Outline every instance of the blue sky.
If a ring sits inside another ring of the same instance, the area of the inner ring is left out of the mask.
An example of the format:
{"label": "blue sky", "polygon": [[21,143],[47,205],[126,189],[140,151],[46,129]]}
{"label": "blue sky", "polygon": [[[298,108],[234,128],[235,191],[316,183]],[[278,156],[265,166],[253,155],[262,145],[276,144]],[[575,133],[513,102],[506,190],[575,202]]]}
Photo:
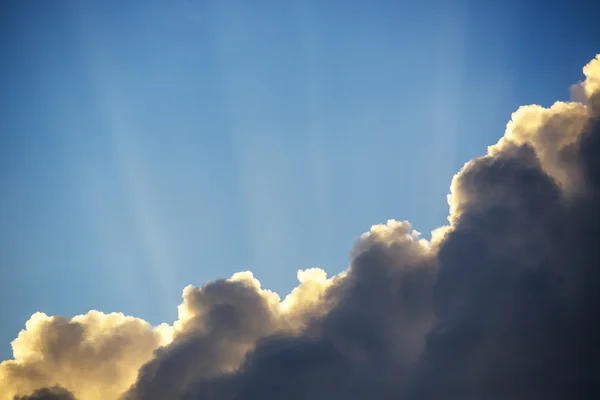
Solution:
{"label": "blue sky", "polygon": [[502,135],[506,122],[519,105],[569,99],[569,85],[582,79],[581,67],[600,51],[600,31],[592,1],[560,7],[558,2],[521,2],[369,1],[198,1],[6,2],[1,6],[0,123],[0,269],[0,360],[9,357],[9,344],[33,312],[72,315],[95,309],[133,314],[154,323],[174,320],[183,287],[230,275],[238,270],[252,270],[265,286],[284,295],[296,284],[296,270],[318,265],[332,274],[345,269],[353,240],[372,225],[389,219],[408,220],[424,235],[446,221],[449,180],[464,162],[482,153]]}

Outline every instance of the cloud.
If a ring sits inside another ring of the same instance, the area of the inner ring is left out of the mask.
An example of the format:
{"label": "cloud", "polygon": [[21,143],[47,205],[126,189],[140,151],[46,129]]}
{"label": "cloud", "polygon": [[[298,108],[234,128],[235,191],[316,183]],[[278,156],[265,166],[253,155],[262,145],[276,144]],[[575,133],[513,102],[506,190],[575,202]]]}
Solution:
{"label": "cloud", "polygon": [[598,389],[600,371],[597,366],[600,328],[598,286],[600,275],[598,270],[600,230],[600,170],[597,156],[600,152],[600,113],[591,106],[600,94],[588,89],[595,87],[600,65],[598,57],[583,70],[589,78],[582,84],[586,89],[586,104],[557,103],[547,110],[538,106],[524,107],[514,114],[504,138],[484,156],[469,163],[453,180],[451,202],[452,229],[440,246],[437,257],[440,266],[434,293],[435,325],[428,335],[426,350],[420,362],[420,377],[411,382],[414,398],[478,398],[545,399],[590,398]]}
{"label": "cloud", "polygon": [[104,314],[94,310],[85,315],[80,315],[69,319],[62,317],[50,317],[42,313],[36,313],[28,321],[25,328],[12,343],[14,360],[4,361],[0,366],[0,398],[12,399],[12,395],[28,393],[38,388],[54,386],[58,384],[68,389],[81,399],[107,398],[116,398],[135,381],[138,369],[152,358],[153,351],[170,340],[170,328],[164,325],[153,328],[145,321],[120,314]]}
{"label": "cloud", "polygon": [[514,113],[500,142],[488,148],[488,153],[467,163],[451,182],[449,225],[434,230],[431,241],[421,238],[408,222],[389,221],[360,236],[352,249],[348,270],[332,278],[318,268],[298,272],[299,285],[285,299],[263,288],[250,271],[197,287],[185,287],[175,323],[154,327],[139,319],[94,311],[71,319],[35,314],[13,343],[14,359],[0,364],[1,399],[24,398],[62,398],[132,400],[177,399],[415,399],[537,399],[590,398],[599,390],[600,326],[598,286],[600,247],[600,55],[584,68],[585,80],[573,89],[579,102],[557,102],[552,107],[524,106]]}
{"label": "cloud", "polygon": [[15,396],[15,400],[76,400],[72,393],[65,389],[59,386],[53,386],[55,387],[36,389],[31,395],[19,396]]}
{"label": "cloud", "polygon": [[[376,225],[355,244],[350,268],[343,274],[327,281],[324,271],[313,269],[298,273],[301,283],[282,303],[274,293],[263,290],[250,273],[243,273],[231,279],[209,283],[203,288],[186,288],[176,335],[172,343],[158,351],[155,358],[141,369],[138,380],[125,396],[127,400],[177,398],[284,398],[314,398],[342,390],[345,397],[393,385],[398,377],[380,374],[403,368],[415,361],[424,345],[424,337],[432,322],[431,291],[434,282],[435,260],[427,242],[420,240],[409,224],[391,221],[386,225]],[[340,386],[341,379],[353,381],[362,388],[357,392],[349,387],[350,383]]]}

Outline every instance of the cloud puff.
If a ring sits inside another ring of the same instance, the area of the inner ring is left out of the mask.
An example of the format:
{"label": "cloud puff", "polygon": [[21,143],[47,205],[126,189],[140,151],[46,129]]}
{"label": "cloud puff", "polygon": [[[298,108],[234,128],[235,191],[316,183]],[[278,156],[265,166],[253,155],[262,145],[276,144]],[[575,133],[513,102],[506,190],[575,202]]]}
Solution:
{"label": "cloud puff", "polygon": [[170,328],[164,325],[153,328],[145,321],[120,314],[104,314],[94,310],[85,315],[80,315],[69,319],[62,317],[50,317],[42,313],[36,313],[28,321],[25,328],[12,343],[14,360],[4,361],[0,366],[0,384],[2,399],[12,399],[12,395],[29,393],[38,388],[54,386],[58,384],[70,390],[79,398],[85,399],[116,398],[134,382],[139,368],[151,359],[155,349],[169,341]]}
{"label": "cloud puff", "polygon": [[351,251],[348,271],[328,278],[324,270],[312,269],[298,272],[299,285],[285,299],[262,287],[250,271],[197,287],[185,287],[177,322],[153,328],[139,319],[94,311],[71,319],[35,314],[13,343],[14,359],[0,364],[1,399],[24,398],[62,398],[131,400],[180,399],[429,399],[537,399],[590,398],[599,389],[600,325],[598,288],[600,251],[600,55],[584,68],[585,80],[574,88],[578,102],[559,102],[548,108],[526,105],[514,113],[503,138],[483,156],[468,162],[451,182],[449,225],[433,231],[431,242],[421,238],[408,222],[389,221],[360,236]]}

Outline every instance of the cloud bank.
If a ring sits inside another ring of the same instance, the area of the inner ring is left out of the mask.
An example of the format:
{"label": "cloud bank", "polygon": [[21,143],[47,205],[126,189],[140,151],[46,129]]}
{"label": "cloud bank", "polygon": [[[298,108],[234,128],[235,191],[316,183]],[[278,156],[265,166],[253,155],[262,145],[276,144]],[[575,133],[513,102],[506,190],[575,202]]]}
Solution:
{"label": "cloud bank", "polygon": [[285,299],[263,288],[251,272],[240,272],[230,278],[185,288],[175,323],[153,327],[141,319],[95,311],[68,319],[35,313],[12,344],[14,359],[0,363],[0,400],[19,399],[105,400],[286,399],[596,399],[600,388],[600,125],[600,54],[583,69],[585,80],[571,89],[578,102],[557,102],[548,109],[534,105],[522,107],[514,113],[501,140],[484,155],[467,163],[451,182],[449,224],[434,231],[430,241],[421,238],[408,222],[391,221],[374,226],[354,243],[348,270],[329,279],[321,268],[298,271],[299,284]]}

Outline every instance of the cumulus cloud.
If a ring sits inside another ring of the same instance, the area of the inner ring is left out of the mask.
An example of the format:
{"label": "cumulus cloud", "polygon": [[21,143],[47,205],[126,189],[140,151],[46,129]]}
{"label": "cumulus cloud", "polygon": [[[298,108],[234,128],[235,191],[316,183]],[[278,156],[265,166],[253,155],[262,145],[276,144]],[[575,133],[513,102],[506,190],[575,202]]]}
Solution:
{"label": "cumulus cloud", "polygon": [[584,67],[585,80],[574,87],[578,102],[559,102],[550,107],[524,106],[514,113],[500,142],[489,147],[486,155],[468,162],[451,182],[449,225],[436,229],[428,242],[406,222],[391,221],[374,227],[358,238],[351,252],[349,270],[330,278],[321,268],[298,272],[299,285],[284,299],[262,287],[250,271],[238,273],[230,278],[185,288],[175,323],[154,328],[142,320],[117,314],[90,313],[69,319],[35,314],[13,343],[14,359],[0,364],[1,399],[86,399],[143,400],[166,399],[449,399],[538,399],[591,398],[600,388],[600,353],[599,278],[600,242],[600,55]]}
{"label": "cumulus cloud", "polygon": [[91,310],[88,314],[76,316],[70,319],[56,316],[50,317],[42,313],[35,313],[26,324],[25,328],[12,343],[14,360],[4,361],[0,366],[0,398],[12,399],[13,395],[29,393],[39,388],[53,386],[58,384],[69,390],[80,399],[116,398],[134,382],[139,368],[151,359],[154,350],[169,342],[171,327],[163,325],[153,328],[145,321],[115,313],[110,315]]}
{"label": "cumulus cloud", "polygon": [[451,230],[441,244],[437,255],[439,270],[434,293],[435,325],[428,334],[427,345],[419,366],[419,378],[410,383],[415,398],[439,398],[443,397],[532,399],[591,398],[599,390],[598,341],[600,330],[598,287],[599,282],[600,199],[599,194],[600,114],[592,106],[598,95],[596,81],[600,66],[598,57],[584,69],[587,104],[557,103],[548,109],[537,106],[524,107],[514,114],[504,138],[485,156],[469,162],[453,180],[451,198]]}

